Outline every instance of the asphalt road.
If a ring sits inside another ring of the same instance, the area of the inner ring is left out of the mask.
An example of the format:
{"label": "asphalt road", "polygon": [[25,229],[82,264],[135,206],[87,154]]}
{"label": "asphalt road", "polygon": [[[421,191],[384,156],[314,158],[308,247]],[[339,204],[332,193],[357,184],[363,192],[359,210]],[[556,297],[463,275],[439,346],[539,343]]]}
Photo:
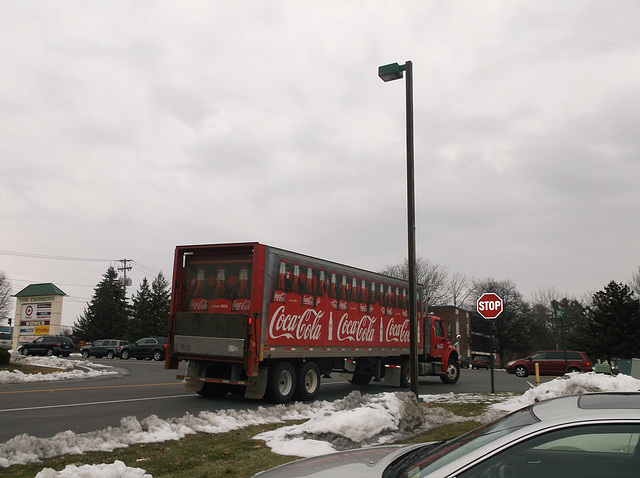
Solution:
{"label": "asphalt road", "polygon": [[[220,399],[203,398],[192,392],[184,392],[182,383],[176,379],[177,370],[165,370],[163,362],[110,360],[92,358],[91,361],[116,367],[120,373],[116,376],[65,381],[11,384],[2,385],[0,392],[0,444],[22,433],[38,437],[49,437],[66,430],[81,433],[119,426],[122,417],[135,416],[140,420],[154,414],[161,418],[181,417],[187,413],[195,415],[204,410],[237,409],[256,409],[261,406],[269,406],[265,402],[230,396]],[[453,385],[445,385],[436,377],[420,377],[419,394],[468,393],[491,393],[491,373],[485,370],[463,370],[459,382]],[[365,394],[399,390],[377,383],[356,387],[335,374],[331,379],[323,379],[317,399],[330,401],[344,397],[356,388]],[[494,375],[495,393],[508,392],[524,393],[535,380],[534,376],[523,379],[508,374],[502,370],[495,370]],[[550,380],[554,377],[545,377],[543,381]]]}

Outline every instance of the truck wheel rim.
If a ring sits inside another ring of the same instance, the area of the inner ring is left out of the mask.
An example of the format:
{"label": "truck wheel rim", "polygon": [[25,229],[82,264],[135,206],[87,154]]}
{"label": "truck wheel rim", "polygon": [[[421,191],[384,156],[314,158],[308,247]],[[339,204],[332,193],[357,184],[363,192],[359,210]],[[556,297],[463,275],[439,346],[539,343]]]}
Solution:
{"label": "truck wheel rim", "polygon": [[455,379],[457,375],[457,370],[455,366],[451,364],[448,366],[447,373],[449,378],[451,379]]}
{"label": "truck wheel rim", "polygon": [[280,376],[280,379],[278,383],[278,387],[279,393],[283,396],[288,396],[292,389],[293,382],[293,378],[289,370],[283,370]]}
{"label": "truck wheel rim", "polygon": [[312,393],[317,389],[318,383],[318,376],[314,371],[310,371],[306,374],[304,382],[305,388],[306,391]]}

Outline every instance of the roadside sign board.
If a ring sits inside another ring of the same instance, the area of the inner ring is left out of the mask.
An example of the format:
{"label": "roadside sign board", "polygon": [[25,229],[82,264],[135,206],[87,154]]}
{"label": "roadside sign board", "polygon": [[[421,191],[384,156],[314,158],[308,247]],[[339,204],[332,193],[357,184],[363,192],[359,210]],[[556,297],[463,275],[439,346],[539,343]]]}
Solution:
{"label": "roadside sign board", "polygon": [[484,293],[477,299],[477,312],[485,319],[494,319],[498,317],[503,310],[503,302],[501,298],[495,293]]}

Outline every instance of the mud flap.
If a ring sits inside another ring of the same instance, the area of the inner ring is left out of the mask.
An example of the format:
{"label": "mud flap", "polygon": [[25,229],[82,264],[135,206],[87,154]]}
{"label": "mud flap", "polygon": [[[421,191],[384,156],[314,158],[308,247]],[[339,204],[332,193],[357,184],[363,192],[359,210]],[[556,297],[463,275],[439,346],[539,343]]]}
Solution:
{"label": "mud flap", "polygon": [[396,387],[400,387],[401,383],[402,371],[400,366],[395,366],[391,367],[387,366],[385,373],[384,381],[385,385]]}
{"label": "mud flap", "polygon": [[262,399],[265,394],[268,378],[268,367],[261,367],[256,381],[256,385],[251,386],[247,386],[245,392],[244,397],[251,399]]}
{"label": "mud flap", "polygon": [[[193,377],[204,378],[204,368],[200,366],[199,362],[193,361],[188,361],[185,377]],[[189,392],[200,392],[205,382],[199,380],[184,380],[184,391]]]}

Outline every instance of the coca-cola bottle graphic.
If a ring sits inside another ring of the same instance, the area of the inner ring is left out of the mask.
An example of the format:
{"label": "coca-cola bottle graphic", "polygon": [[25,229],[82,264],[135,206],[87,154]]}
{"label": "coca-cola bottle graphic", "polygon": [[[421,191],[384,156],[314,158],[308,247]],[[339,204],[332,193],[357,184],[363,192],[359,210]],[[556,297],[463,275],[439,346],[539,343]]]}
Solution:
{"label": "coca-cola bottle graphic", "polygon": [[328,294],[332,308],[336,309],[338,308],[337,289],[337,282],[336,273],[332,271],[331,277],[331,281]]}
{"label": "coca-cola bottle graphic", "polygon": [[367,313],[368,311],[368,291],[366,285],[366,281],[362,278],[360,289],[360,302],[359,311],[362,313]]}
{"label": "coca-cola bottle graphic", "polygon": [[319,277],[318,284],[316,291],[316,295],[315,306],[318,307],[322,304],[323,299],[326,294],[326,278],[325,271],[321,269],[319,273]]}
{"label": "coca-cola bottle graphic", "polygon": [[205,272],[205,268],[198,268],[196,274],[196,283],[194,291],[189,303],[189,311],[196,312],[207,312],[207,300],[205,286],[206,279]]}
{"label": "coca-cola bottle graphic", "polygon": [[402,316],[404,317],[408,317],[407,300],[407,292],[403,287],[401,304],[400,306],[402,310]]}
{"label": "coca-cola bottle graphic", "polygon": [[338,306],[339,310],[348,310],[348,294],[347,277],[344,275],[342,275],[338,298],[339,299]]}
{"label": "coca-cola bottle graphic", "polygon": [[300,266],[296,262],[293,269],[293,277],[291,281],[291,286],[289,291],[286,296],[286,301],[296,305],[300,305],[301,301],[300,273]]}
{"label": "coca-cola bottle graphic", "polygon": [[314,298],[313,277],[313,271],[311,267],[308,267],[304,284],[304,289],[302,295],[302,305],[305,307],[313,307],[315,304]]}
{"label": "coca-cola bottle graphic", "polygon": [[379,286],[378,297],[377,301],[381,308],[383,314],[386,314],[386,302],[385,297],[384,286],[385,285],[381,284]]}
{"label": "coca-cola bottle graphic", "polygon": [[386,305],[386,314],[390,316],[393,315],[393,305],[394,297],[391,286],[388,286],[386,295],[385,299]]}
{"label": "coca-cola bottle graphic", "polygon": [[231,301],[228,296],[226,285],[226,272],[224,268],[219,268],[217,272],[215,287],[212,298],[209,302],[209,312],[225,313],[230,312],[231,306]]}
{"label": "coca-cola bottle graphic", "polygon": [[369,295],[369,314],[373,314],[375,309],[375,306],[377,302],[376,287],[376,283],[372,280],[370,284]]}
{"label": "coca-cola bottle graphic", "polygon": [[239,274],[238,281],[239,279],[239,286],[237,296],[234,300],[232,304],[232,312],[243,312],[248,313],[250,309],[249,291],[248,276],[248,268],[241,268]]}
{"label": "coca-cola bottle graphic", "polygon": [[360,292],[358,290],[357,280],[355,276],[352,279],[351,286],[348,292],[349,298],[348,309],[351,314],[351,312],[355,313],[359,311],[360,296]]}
{"label": "coca-cola bottle graphic", "polygon": [[285,279],[287,271],[285,262],[281,261],[280,263],[278,276],[273,298],[273,302],[280,302],[284,303],[286,299],[286,292]]}

